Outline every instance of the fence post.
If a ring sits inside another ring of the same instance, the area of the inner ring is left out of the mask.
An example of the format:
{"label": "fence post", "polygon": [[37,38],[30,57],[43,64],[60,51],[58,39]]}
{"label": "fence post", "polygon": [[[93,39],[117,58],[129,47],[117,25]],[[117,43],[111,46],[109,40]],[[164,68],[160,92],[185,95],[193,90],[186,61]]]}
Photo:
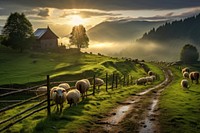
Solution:
{"label": "fence post", "polygon": [[108,88],[108,73],[106,73],[106,91],[109,91],[107,90]]}
{"label": "fence post", "polygon": [[116,74],[116,89],[118,86],[118,74]]}
{"label": "fence post", "polygon": [[47,106],[48,104],[47,109],[47,115],[50,116],[51,115],[50,102],[50,84],[49,75],[47,75]]}
{"label": "fence post", "polygon": [[125,86],[125,76],[124,74],[123,82],[123,86]]}
{"label": "fence post", "polygon": [[129,86],[129,75],[127,75],[127,86]]}
{"label": "fence post", "polygon": [[95,83],[96,85],[95,80],[95,75],[94,73],[93,82],[93,95],[95,95],[95,90],[96,88]]}
{"label": "fence post", "polygon": [[133,85],[133,77],[131,75],[131,85]]}
{"label": "fence post", "polygon": [[114,74],[113,72],[112,79],[112,91],[114,87]]}

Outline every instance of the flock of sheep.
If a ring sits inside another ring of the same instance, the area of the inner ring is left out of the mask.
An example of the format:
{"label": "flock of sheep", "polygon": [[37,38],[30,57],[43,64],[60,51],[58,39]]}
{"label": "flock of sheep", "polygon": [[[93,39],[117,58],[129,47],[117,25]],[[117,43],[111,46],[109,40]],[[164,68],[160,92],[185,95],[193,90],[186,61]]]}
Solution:
{"label": "flock of sheep", "polygon": [[154,83],[152,82],[156,80],[156,73],[152,72],[153,71],[148,71],[148,76],[142,77],[136,80],[136,84],[139,85],[145,85],[149,83]]}
{"label": "flock of sheep", "polygon": [[198,71],[194,71],[190,72],[190,70],[187,66],[186,68],[183,68],[182,70],[183,78],[185,78],[181,80],[181,86],[186,89],[189,88],[189,83],[188,79],[190,79],[193,84],[193,80],[194,82],[195,80],[197,85],[199,83],[199,79],[200,73]]}
{"label": "flock of sheep", "polygon": [[[55,103],[57,107],[57,112],[59,112],[61,113],[63,108],[63,104],[66,102],[68,102],[68,105],[69,103],[71,108],[72,104],[78,105],[77,104],[81,97],[81,95],[83,100],[86,96],[87,98],[87,92],[91,85],[89,80],[87,79],[80,79],[82,80],[78,80],[75,84],[75,86],[71,87],[70,86],[68,83],[62,83],[57,86],[52,87],[50,91],[50,97]],[[36,89],[36,95],[40,95],[46,93],[47,91],[47,86],[42,86]],[[98,86],[98,91],[100,87],[101,86],[105,83],[104,82],[103,80],[99,78],[95,78],[95,86]],[[60,105],[60,109],[59,107]]]}

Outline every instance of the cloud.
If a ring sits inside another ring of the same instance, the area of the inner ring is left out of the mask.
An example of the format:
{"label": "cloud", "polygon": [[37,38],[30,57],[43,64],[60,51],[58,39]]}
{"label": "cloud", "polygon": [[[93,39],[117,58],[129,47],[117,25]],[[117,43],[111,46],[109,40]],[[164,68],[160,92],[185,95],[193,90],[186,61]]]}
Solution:
{"label": "cloud", "polygon": [[99,0],[94,2],[94,0],[50,0],[46,1],[40,0],[35,1],[35,0],[9,0],[1,0],[0,3],[1,7],[6,5],[7,6],[13,6],[11,5],[20,6],[18,5],[29,7],[38,7],[49,8],[47,7],[62,9],[90,9],[109,10],[132,10],[151,9],[156,9],[160,10],[167,9],[177,9],[193,7],[199,7],[200,5],[200,1],[196,0]]}
{"label": "cloud", "polygon": [[140,17],[133,19],[135,20],[144,21],[142,20],[147,21],[165,21],[169,20],[173,21],[174,20],[185,19],[185,18],[197,15],[200,13],[200,9],[192,9],[194,10],[187,11],[179,14],[172,12],[162,15],[157,15],[149,17]]}
{"label": "cloud", "polygon": [[116,14],[108,12],[100,12],[86,11],[82,11],[78,14],[82,15],[80,16],[84,18],[89,18],[95,16],[117,16],[122,14]]}
{"label": "cloud", "polygon": [[43,9],[39,9],[39,13],[36,15],[43,17],[48,17],[49,15],[49,9],[47,8]]}
{"label": "cloud", "polygon": [[94,10],[94,11],[89,10],[91,11],[86,10],[84,11],[80,11],[76,10],[76,12],[70,11],[65,11],[60,17],[64,18],[64,17],[72,15],[79,15],[83,18],[90,18],[96,16],[117,16],[122,14],[110,13],[112,12],[98,11]]}

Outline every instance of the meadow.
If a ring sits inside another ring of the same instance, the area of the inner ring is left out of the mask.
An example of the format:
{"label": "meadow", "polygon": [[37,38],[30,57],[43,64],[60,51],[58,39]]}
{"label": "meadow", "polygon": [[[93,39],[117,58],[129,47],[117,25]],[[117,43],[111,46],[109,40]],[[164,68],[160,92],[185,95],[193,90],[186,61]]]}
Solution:
{"label": "meadow", "polygon": [[199,116],[200,108],[200,85],[193,83],[193,85],[189,79],[189,89],[184,89],[182,88],[180,83],[183,78],[180,67],[181,68],[188,66],[192,71],[196,70],[200,71],[199,66],[199,64],[195,64],[194,65],[190,65],[174,66],[169,68],[173,71],[174,78],[171,84],[171,85],[166,88],[161,95],[159,106],[160,110],[160,116],[159,116],[161,128],[161,132],[166,133],[178,133],[176,132],[185,133],[199,133],[200,131],[200,114]]}
{"label": "meadow", "polygon": [[[96,76],[105,79],[105,74],[108,73],[110,80],[113,72],[119,74],[119,76],[128,75],[133,76],[133,80],[147,75],[143,68],[140,65],[133,62],[115,58],[104,56],[100,56],[86,53],[82,53],[73,55],[68,53],[50,53],[46,52],[42,53],[28,52],[22,53],[18,53],[12,50],[3,47],[0,52],[1,68],[1,74],[4,78],[0,77],[0,85],[17,85],[21,87],[26,87],[32,85],[39,84],[45,82],[46,75],[50,74],[51,81],[66,81],[77,80],[83,78],[91,77],[95,74]],[[56,113],[55,107],[52,107],[52,115],[49,117],[47,117],[47,111],[45,110],[39,112],[29,117],[8,129],[6,132],[47,132],[51,133],[56,132],[81,132],[81,128],[85,132],[90,129],[92,124],[94,124],[96,119],[100,118],[104,115],[111,109],[118,105],[117,103],[124,100],[131,95],[134,95],[138,92],[155,85],[161,82],[164,78],[162,70],[154,64],[144,62],[151,70],[160,75],[160,79],[153,83],[145,86],[143,85],[140,86],[136,85],[125,86],[119,85],[118,88],[110,89],[106,93],[105,86],[102,87],[100,92],[99,92],[94,96],[90,96],[81,102],[76,106],[69,108],[69,105],[65,104],[64,107],[63,113],[60,115]],[[0,120],[3,120],[29,107],[38,103],[37,101],[14,108],[14,109],[1,113],[2,116]],[[16,97],[24,97],[35,95],[27,93],[26,95],[22,94]],[[92,93],[92,89],[90,89],[88,93]]]}

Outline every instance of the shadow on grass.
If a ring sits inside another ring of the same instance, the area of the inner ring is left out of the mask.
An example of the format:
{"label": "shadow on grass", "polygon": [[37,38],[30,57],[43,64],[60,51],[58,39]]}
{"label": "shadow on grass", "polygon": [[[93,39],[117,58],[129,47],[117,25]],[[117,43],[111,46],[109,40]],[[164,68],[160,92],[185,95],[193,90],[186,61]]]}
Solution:
{"label": "shadow on grass", "polygon": [[196,91],[188,89],[187,91],[190,92],[194,93],[198,95],[200,94],[200,92],[198,91]]}
{"label": "shadow on grass", "polygon": [[[70,108],[69,106],[64,109],[62,113],[63,114],[56,113],[54,105],[51,109],[52,111],[51,116],[46,118],[42,120],[38,123],[37,124],[33,130],[34,133],[42,133],[46,132],[50,133],[51,132],[56,133],[61,129],[65,128],[66,125],[71,124],[69,123],[79,118],[76,117],[84,115],[83,110],[87,110],[86,109],[85,105],[88,104],[89,100],[88,98],[82,101],[76,106],[75,105]],[[66,107],[66,104],[65,105]]]}

